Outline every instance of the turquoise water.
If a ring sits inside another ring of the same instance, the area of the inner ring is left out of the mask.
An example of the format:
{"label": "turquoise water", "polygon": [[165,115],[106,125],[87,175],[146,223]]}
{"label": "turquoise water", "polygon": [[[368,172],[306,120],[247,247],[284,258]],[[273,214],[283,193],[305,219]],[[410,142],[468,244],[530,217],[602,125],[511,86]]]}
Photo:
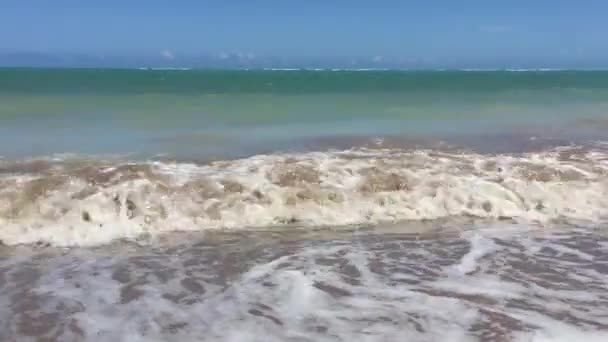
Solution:
{"label": "turquoise water", "polygon": [[0,155],[9,156],[39,155],[68,152],[81,153],[130,153],[146,155],[165,154],[179,156],[240,156],[261,152],[296,149],[305,146],[325,147],[313,141],[364,141],[369,138],[389,136],[410,139],[480,140],[482,136],[544,136],[551,138],[601,137],[608,104],[608,71],[509,72],[505,71],[260,71],[39,69],[0,69]]}

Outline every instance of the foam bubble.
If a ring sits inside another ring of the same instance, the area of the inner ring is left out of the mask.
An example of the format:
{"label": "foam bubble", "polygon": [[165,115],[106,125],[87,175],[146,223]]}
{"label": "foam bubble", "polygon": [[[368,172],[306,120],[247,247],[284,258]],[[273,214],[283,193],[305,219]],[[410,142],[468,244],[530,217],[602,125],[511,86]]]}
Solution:
{"label": "foam bubble", "polygon": [[[506,225],[489,229],[483,225],[461,235],[441,234],[430,237],[419,234],[337,233],[326,238],[276,239],[276,233],[268,240],[248,234],[217,233],[221,238],[192,241],[188,238],[173,246],[138,247],[122,243],[95,249],[48,250],[21,256],[14,247],[12,256],[0,259],[0,267],[3,284],[0,301],[0,340],[50,339],[54,340],[121,341],[349,341],[567,341],[578,340],[601,341],[606,337],[607,287],[604,265],[600,262],[590,263],[585,254],[595,255],[601,261],[607,256],[602,244],[607,238],[605,232],[572,227],[532,230],[526,225]],[[585,253],[556,254],[560,246]]]}
{"label": "foam bubble", "polygon": [[455,265],[454,269],[461,274],[466,274],[475,271],[478,265],[477,261],[484,256],[492,252],[496,249],[496,245],[492,240],[485,238],[476,232],[470,240],[471,245],[470,247],[470,251],[464,256],[459,264]]}
{"label": "foam bubble", "polygon": [[6,244],[43,242],[59,246],[99,244],[122,238],[133,239],[178,230],[204,231],[210,229],[297,225],[302,226],[337,226],[434,219],[461,216],[543,224],[555,220],[602,222],[608,215],[608,167],[605,154],[600,151],[570,148],[520,155],[482,155],[471,153],[452,153],[429,150],[361,150],[254,156],[246,159],[217,162],[205,165],[153,162],[149,163],[55,162],[8,165],[0,177],[0,239]]}

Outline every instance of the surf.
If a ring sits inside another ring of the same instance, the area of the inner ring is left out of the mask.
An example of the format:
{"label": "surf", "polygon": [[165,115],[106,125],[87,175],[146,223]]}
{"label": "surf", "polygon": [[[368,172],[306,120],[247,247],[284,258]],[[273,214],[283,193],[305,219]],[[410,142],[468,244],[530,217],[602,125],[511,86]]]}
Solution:
{"label": "surf", "polygon": [[197,231],[269,227],[323,227],[433,220],[459,217],[530,223],[541,226],[557,221],[581,221],[596,224],[608,218],[608,157],[603,150],[570,146],[532,153],[488,155],[459,151],[379,149],[356,149],[336,151],[258,155],[247,158],[206,163],[82,160],[76,159],[54,160],[4,161],[0,171],[0,240],[7,245],[41,243],[57,246],[86,246],[103,244],[118,239],[136,239],[144,234],[154,236],[173,231]]}

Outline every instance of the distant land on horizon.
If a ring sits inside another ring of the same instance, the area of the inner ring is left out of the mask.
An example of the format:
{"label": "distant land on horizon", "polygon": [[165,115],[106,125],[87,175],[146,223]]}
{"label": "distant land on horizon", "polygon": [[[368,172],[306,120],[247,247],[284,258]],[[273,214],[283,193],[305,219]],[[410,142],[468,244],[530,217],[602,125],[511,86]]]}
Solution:
{"label": "distant land on horizon", "polygon": [[492,69],[578,69],[582,70],[591,69],[606,69],[606,62],[600,61],[581,63],[574,62],[568,63],[544,63],[540,60],[487,62],[483,61],[463,61],[455,60],[451,63],[440,63],[429,60],[398,58],[385,58],[377,56],[351,57],[293,57],[253,56],[239,53],[216,55],[218,54],[208,54],[185,56],[172,56],[168,58],[161,56],[108,56],[80,54],[59,54],[28,52],[0,52],[0,67],[76,68],[200,68],[235,69],[294,68],[311,69],[318,68],[327,69],[331,68],[346,69]]}

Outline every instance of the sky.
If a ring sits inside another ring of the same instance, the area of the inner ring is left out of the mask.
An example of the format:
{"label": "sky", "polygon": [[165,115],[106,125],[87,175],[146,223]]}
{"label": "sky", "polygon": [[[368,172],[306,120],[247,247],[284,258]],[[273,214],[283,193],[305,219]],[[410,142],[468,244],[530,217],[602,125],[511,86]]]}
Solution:
{"label": "sky", "polygon": [[164,63],[170,65],[227,61],[234,63],[301,63],[309,61],[351,65],[390,65],[467,66],[568,66],[589,67],[608,66],[608,1],[542,0],[443,0],[409,1],[371,0],[351,1],[327,0],[222,0],[216,1],[194,0],[104,0],[0,0],[0,65],[21,64],[61,61],[65,63]]}

